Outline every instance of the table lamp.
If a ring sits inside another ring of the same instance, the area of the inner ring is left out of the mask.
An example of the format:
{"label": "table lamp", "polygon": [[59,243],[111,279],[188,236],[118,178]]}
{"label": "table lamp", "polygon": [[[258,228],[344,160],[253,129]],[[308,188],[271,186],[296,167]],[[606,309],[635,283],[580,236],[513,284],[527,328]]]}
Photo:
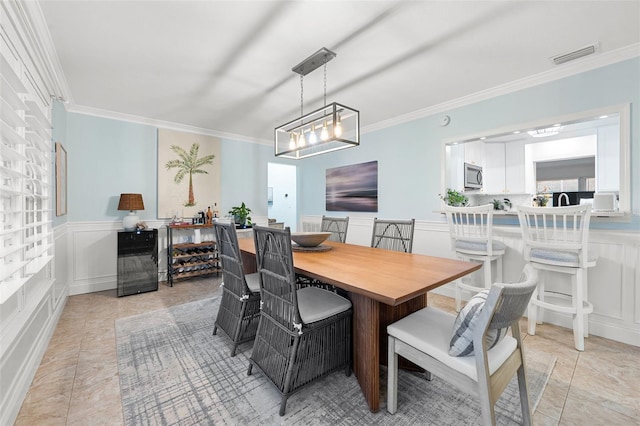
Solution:
{"label": "table lamp", "polygon": [[136,229],[136,226],[139,221],[139,219],[136,213],[137,210],[144,210],[144,206],[143,199],[141,194],[123,193],[120,197],[118,208],[118,210],[129,210],[129,214],[125,216],[123,222],[123,226],[126,231],[131,231]]}

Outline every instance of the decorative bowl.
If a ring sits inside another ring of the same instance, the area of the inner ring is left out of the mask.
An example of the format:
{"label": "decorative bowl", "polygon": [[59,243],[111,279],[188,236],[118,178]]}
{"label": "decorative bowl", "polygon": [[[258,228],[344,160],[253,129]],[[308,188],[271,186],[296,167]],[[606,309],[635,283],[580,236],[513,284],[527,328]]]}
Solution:
{"label": "decorative bowl", "polygon": [[315,247],[319,245],[327,239],[331,234],[331,232],[296,232],[291,234],[291,239],[297,244],[302,247]]}

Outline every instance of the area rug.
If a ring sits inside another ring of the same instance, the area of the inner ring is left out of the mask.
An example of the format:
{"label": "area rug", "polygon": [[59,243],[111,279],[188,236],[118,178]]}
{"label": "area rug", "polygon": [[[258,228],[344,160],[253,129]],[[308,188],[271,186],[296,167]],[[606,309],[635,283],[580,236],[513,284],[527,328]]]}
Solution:
{"label": "area rug", "polygon": [[[386,370],[382,368],[382,391],[380,412],[370,413],[355,377],[336,372],[303,389],[289,398],[284,418],[278,415],[280,395],[261,372],[254,369],[252,376],[247,376],[248,358],[252,348],[250,343],[239,345],[236,357],[230,358],[231,341],[221,332],[213,337],[212,330],[219,303],[218,296],[136,316],[116,320],[117,354],[125,425],[245,425],[249,424],[359,425],[454,425],[481,424],[479,404],[475,398],[457,390],[435,376],[429,383],[422,375],[401,370],[399,374],[398,412],[391,416],[386,410]],[[538,353],[528,364],[528,377],[532,404],[536,406],[555,363],[555,357]],[[509,425],[522,422],[517,382],[513,379],[496,406],[497,424]]]}

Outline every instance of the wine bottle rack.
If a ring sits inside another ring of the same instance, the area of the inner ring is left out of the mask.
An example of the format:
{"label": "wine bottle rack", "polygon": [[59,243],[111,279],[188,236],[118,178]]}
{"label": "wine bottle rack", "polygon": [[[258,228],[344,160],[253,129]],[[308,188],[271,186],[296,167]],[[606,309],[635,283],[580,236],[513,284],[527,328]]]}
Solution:
{"label": "wine bottle rack", "polygon": [[207,224],[201,224],[197,225],[167,225],[167,252],[168,256],[167,271],[167,280],[172,287],[173,281],[179,279],[183,279],[214,274],[219,274],[220,270],[219,258],[216,243],[215,241],[190,242],[183,242],[175,243],[174,240],[180,236],[194,238],[194,230],[211,229],[213,225]]}

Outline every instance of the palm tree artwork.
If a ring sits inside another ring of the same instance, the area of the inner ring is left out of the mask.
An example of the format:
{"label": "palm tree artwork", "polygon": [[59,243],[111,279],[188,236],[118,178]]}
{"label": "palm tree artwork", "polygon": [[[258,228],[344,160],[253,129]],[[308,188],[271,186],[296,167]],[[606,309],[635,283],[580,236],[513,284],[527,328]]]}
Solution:
{"label": "palm tree artwork", "polygon": [[193,142],[189,152],[177,145],[171,145],[170,148],[180,159],[168,161],[165,165],[167,171],[176,167],[177,171],[173,181],[179,185],[188,174],[189,179],[188,194],[188,199],[184,204],[185,207],[191,207],[196,205],[195,195],[194,197],[193,178],[193,174],[208,174],[208,171],[204,169],[204,166],[213,164],[214,155],[207,155],[198,159],[199,144]]}

